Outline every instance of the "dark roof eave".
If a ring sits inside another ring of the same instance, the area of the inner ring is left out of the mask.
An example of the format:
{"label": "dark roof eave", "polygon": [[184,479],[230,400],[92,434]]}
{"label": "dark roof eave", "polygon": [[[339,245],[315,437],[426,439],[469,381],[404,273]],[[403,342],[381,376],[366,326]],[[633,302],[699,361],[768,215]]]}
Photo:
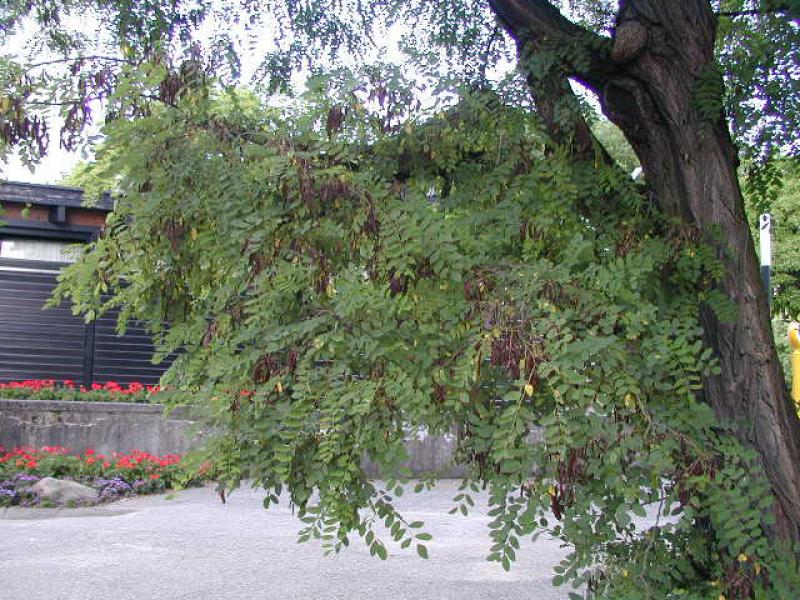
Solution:
{"label": "dark roof eave", "polygon": [[84,204],[84,193],[81,189],[63,186],[48,185],[29,183],[0,181],[0,202],[6,202],[50,206],[62,206],[74,208],[90,208],[110,212],[113,208],[113,201],[109,192],[104,192],[94,204]]}

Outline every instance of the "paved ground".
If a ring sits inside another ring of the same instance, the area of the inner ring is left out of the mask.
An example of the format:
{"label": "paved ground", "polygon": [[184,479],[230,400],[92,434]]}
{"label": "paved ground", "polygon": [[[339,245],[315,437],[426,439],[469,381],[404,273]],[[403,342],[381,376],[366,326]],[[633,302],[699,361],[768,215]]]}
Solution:
{"label": "paved ground", "polygon": [[164,496],[138,498],[95,509],[52,510],[6,509],[0,516],[0,597],[4,600],[130,600],[171,599],[179,600],[330,599],[514,599],[559,600],[566,597],[566,589],[551,587],[552,567],[565,552],[552,540],[523,543],[517,563],[509,573],[484,559],[490,546],[484,508],[466,517],[446,515],[456,490],[453,482],[443,482],[433,491],[416,495],[409,492],[401,498],[403,513],[412,520],[423,520],[434,539],[427,543],[432,558],[423,562],[415,553],[392,548],[386,562],[371,557],[363,544],[353,544],[337,557],[325,557],[315,543],[296,544],[299,523],[285,505],[265,510],[261,507],[262,494],[249,490],[236,491],[223,506],[210,488],[187,490],[170,499]]}

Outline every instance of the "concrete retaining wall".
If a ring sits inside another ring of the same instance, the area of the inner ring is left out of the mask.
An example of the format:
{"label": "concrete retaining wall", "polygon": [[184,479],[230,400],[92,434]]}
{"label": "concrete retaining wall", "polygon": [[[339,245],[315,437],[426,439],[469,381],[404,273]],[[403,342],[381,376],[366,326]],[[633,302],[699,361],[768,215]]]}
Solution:
{"label": "concrete retaining wall", "polygon": [[[183,453],[198,446],[202,441],[203,431],[200,424],[178,411],[165,415],[163,405],[64,401],[22,400],[0,400],[0,445],[8,448],[18,446],[65,446],[78,453],[90,447],[105,454],[136,449],[160,455],[168,453]],[[464,472],[463,468],[452,463],[457,441],[453,435],[433,436],[419,432],[409,436],[407,443],[409,458],[407,465],[414,476],[436,473],[441,477],[460,477]],[[377,469],[368,459],[364,465],[369,474],[377,476]]]}
{"label": "concrete retaining wall", "polygon": [[[435,474],[442,478],[454,478],[461,477],[466,473],[463,466],[454,464],[453,458],[456,450],[456,437],[451,434],[440,436],[429,435],[423,431],[409,436],[405,444],[409,459],[404,466],[411,470],[413,478]],[[365,457],[363,465],[366,472],[371,478],[379,475],[376,466]]]}
{"label": "concrete retaining wall", "polygon": [[93,448],[102,453],[123,452],[135,449],[161,455],[168,453],[183,453],[199,444],[202,432],[195,422],[176,411],[166,416],[162,405],[126,403],[26,400],[0,400],[0,445],[11,447],[23,445],[36,447],[57,445],[67,447],[76,452],[81,452],[87,448]]}

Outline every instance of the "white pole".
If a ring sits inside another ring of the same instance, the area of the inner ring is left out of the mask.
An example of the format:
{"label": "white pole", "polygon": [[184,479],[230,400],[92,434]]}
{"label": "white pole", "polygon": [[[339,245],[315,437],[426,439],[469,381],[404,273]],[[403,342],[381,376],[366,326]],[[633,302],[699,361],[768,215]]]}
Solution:
{"label": "white pole", "polygon": [[767,297],[768,303],[771,304],[771,261],[772,257],[771,236],[771,216],[768,212],[759,216],[760,244],[760,259],[762,280]]}

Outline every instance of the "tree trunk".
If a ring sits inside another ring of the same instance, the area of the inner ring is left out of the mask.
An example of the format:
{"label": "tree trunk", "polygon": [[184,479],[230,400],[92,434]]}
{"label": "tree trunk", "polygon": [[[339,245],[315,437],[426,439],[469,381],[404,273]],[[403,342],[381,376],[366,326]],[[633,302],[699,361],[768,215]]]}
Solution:
{"label": "tree trunk", "polygon": [[591,59],[565,68],[563,74],[573,77],[597,93],[605,114],[622,130],[639,157],[648,182],[664,212],[679,218],[714,247],[726,273],[719,286],[739,311],[732,322],[723,322],[708,308],[700,316],[707,345],[713,349],[720,363],[721,374],[705,378],[703,395],[721,421],[736,423],[740,440],[757,451],[776,498],[776,527],[767,533],[771,538],[800,541],[800,424],[783,379],[772,336],[769,311],[737,176],[738,158],[722,111],[712,117],[694,101],[698,81],[707,81],[715,76],[714,47],[717,23],[708,1],[621,0],[613,40],[607,41],[565,19],[547,0],[490,0],[491,6],[518,44],[528,45],[533,53],[552,41],[584,45]]}

